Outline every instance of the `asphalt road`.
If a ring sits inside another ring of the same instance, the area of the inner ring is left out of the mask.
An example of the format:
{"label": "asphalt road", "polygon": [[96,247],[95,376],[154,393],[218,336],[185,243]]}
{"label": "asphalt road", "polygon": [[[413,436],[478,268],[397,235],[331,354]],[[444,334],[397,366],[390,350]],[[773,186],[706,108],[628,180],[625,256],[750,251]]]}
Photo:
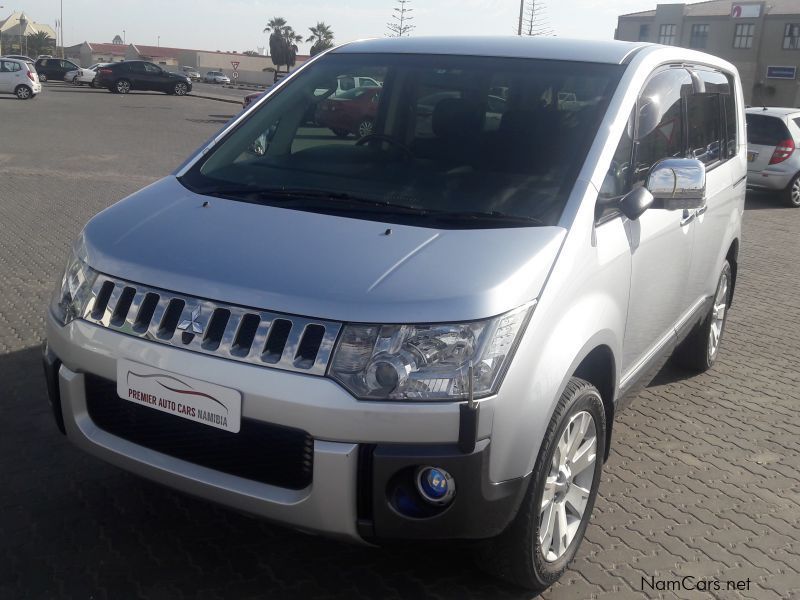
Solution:
{"label": "asphalt road", "polygon": [[[39,360],[45,308],[70,243],[89,216],[169,172],[240,110],[235,105],[197,98],[141,93],[119,96],[103,91],[48,84],[42,97],[26,102],[0,96],[0,481],[0,595],[1,599],[42,598],[431,598],[529,598],[531,594],[499,584],[476,569],[464,548],[424,544],[377,549],[352,546],[291,531],[164,489],[83,454],[58,433],[48,409]],[[570,572],[542,597],[551,600],[609,598],[800,599],[800,301],[800,210],[785,209],[768,196],[748,198],[737,293],[717,367],[698,377],[667,366],[619,419],[588,535]],[[723,592],[667,591],[688,575],[693,583],[709,580],[723,581]],[[724,592],[727,581],[740,582],[746,589]]]}

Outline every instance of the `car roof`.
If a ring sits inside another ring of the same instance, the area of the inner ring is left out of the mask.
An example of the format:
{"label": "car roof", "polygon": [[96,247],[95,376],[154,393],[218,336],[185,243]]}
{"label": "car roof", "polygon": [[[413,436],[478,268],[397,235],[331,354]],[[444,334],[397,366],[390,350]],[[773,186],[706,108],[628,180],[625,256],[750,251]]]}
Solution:
{"label": "car roof", "polygon": [[21,59],[2,56],[0,56],[0,59],[9,61],[28,65],[33,63],[32,61]]}
{"label": "car roof", "polygon": [[746,114],[757,114],[774,117],[783,118],[795,115],[800,114],[800,109],[796,108],[780,107],[753,107],[746,109]]}
{"label": "car roof", "polygon": [[334,49],[332,53],[389,53],[412,54],[435,54],[546,59],[617,64],[621,64],[637,50],[655,45],[637,42],[581,40],[551,37],[509,36],[500,37],[484,36],[464,36],[462,37],[422,37],[380,38],[364,40],[349,43]]}

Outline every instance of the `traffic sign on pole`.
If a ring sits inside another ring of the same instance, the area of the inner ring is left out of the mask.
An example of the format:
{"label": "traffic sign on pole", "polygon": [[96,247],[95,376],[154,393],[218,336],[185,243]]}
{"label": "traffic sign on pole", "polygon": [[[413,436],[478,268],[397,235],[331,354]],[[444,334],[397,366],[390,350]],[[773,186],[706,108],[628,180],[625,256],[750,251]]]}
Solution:
{"label": "traffic sign on pole", "polygon": [[231,61],[231,65],[232,65],[234,71],[237,71],[240,63],[239,61]]}

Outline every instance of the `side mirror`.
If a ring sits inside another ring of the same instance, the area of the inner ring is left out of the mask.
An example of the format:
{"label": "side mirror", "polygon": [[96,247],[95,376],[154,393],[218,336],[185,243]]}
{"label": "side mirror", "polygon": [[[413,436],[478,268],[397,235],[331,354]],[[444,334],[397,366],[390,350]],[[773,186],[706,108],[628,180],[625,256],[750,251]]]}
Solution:
{"label": "side mirror", "polygon": [[650,171],[646,186],[655,200],[663,203],[663,208],[669,210],[696,209],[705,205],[706,197],[706,173],[705,166],[701,161],[694,159],[666,159],[655,164]]}
{"label": "side mirror", "polygon": [[620,210],[629,220],[636,220],[649,208],[654,204],[654,197],[648,189],[640,186],[632,190],[620,200]]}

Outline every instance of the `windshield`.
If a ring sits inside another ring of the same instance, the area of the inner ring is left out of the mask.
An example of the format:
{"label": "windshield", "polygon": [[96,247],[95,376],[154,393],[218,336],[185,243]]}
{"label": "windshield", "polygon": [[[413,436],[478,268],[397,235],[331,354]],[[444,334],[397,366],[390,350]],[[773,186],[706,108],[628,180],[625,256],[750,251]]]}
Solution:
{"label": "windshield", "polygon": [[[303,71],[249,115],[229,135],[181,178],[183,184],[198,193],[287,207],[385,221],[444,227],[442,216],[457,220],[469,214],[468,227],[555,225],[624,67],[613,65],[543,60],[435,55],[331,54],[324,57]],[[341,77],[376,81],[381,87],[341,90]]]}

